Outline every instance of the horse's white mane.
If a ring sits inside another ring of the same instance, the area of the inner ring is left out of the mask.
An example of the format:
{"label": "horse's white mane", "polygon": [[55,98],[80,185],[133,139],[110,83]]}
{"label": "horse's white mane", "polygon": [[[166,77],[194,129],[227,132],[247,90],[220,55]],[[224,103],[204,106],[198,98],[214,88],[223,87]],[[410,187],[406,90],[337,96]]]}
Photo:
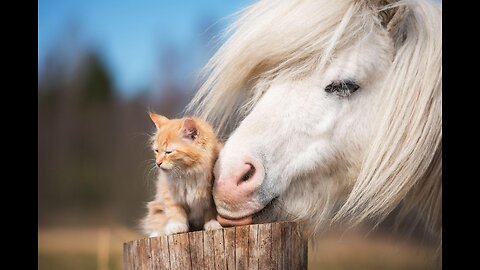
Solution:
{"label": "horse's white mane", "polygon": [[187,113],[198,115],[214,124],[221,135],[227,135],[250,110],[274,80],[295,80],[324,68],[336,51],[346,48],[376,29],[381,23],[387,23],[395,44],[395,55],[383,89],[379,89],[383,102],[378,109],[380,119],[375,120],[377,133],[369,150],[363,161],[360,173],[346,201],[333,219],[359,222],[367,218],[383,218],[403,201],[407,207],[415,206],[437,232],[441,230],[442,174],[442,52],[441,7],[428,1],[344,0],[327,1],[317,0],[287,1],[263,0],[241,11],[237,20],[227,32],[229,38],[212,58],[205,68],[205,81],[187,108]]}

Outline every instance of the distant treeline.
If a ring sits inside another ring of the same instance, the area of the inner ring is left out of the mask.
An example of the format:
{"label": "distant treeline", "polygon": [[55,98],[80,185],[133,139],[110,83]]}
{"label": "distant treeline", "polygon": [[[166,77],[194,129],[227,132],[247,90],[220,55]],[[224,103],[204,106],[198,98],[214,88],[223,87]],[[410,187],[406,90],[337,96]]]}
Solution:
{"label": "distant treeline", "polygon": [[192,92],[188,89],[180,89],[171,83],[161,86],[161,96],[152,100],[147,89],[130,98],[121,97],[116,90],[111,76],[99,53],[94,50],[87,50],[74,65],[52,53],[39,75],[38,98],[38,208],[40,225],[63,224],[67,223],[80,225],[114,223],[134,225],[144,212],[144,205],[153,195],[155,170],[149,170],[154,166],[148,143],[149,133],[154,130],[147,116],[147,111],[151,109],[171,117],[179,114],[187,103]]}

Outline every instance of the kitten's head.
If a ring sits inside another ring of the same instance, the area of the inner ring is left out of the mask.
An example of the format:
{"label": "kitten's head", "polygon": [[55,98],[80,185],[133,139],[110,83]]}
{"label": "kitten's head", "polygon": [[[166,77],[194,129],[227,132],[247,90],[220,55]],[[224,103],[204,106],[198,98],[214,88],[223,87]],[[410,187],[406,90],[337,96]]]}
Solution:
{"label": "kitten's head", "polygon": [[218,152],[216,137],[212,127],[204,121],[198,118],[188,117],[180,119],[168,119],[167,117],[150,112],[150,117],[158,130],[152,139],[152,148],[154,152],[157,166],[165,173],[174,172],[179,173],[191,168],[202,166],[212,166]]}

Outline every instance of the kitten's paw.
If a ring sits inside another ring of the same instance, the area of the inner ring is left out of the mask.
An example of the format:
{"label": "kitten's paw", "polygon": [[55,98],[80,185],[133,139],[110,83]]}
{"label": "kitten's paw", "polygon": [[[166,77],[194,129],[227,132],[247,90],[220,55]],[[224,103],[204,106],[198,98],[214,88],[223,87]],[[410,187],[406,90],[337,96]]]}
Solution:
{"label": "kitten's paw", "polygon": [[209,221],[204,224],[204,228],[205,230],[209,230],[222,229],[222,227],[217,220],[212,219],[212,220]]}
{"label": "kitten's paw", "polygon": [[166,225],[164,231],[165,235],[169,235],[174,234],[188,232],[189,229],[187,224],[179,222],[173,221],[169,221]]}

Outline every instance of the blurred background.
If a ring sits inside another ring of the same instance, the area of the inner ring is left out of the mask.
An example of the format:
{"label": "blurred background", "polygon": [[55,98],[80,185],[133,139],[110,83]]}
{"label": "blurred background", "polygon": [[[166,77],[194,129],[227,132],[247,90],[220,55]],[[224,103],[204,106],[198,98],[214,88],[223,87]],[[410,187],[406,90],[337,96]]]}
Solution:
{"label": "blurred background", "polygon": [[[137,230],[138,221],[145,213],[145,203],[152,198],[154,191],[154,177],[152,155],[149,149],[148,138],[154,129],[147,115],[149,109],[170,117],[178,116],[199,86],[197,74],[222,41],[220,34],[233,19],[230,15],[248,5],[253,0],[179,0],[173,1],[147,0],[137,1],[115,0],[38,0],[38,249],[39,269],[121,269],[121,243],[142,237]],[[312,269],[322,266],[338,269],[405,269],[423,269],[432,267],[431,260],[437,252],[434,248],[409,241],[401,244],[385,237],[364,238],[353,235],[343,237],[341,243],[336,236],[319,244],[309,263]]]}

